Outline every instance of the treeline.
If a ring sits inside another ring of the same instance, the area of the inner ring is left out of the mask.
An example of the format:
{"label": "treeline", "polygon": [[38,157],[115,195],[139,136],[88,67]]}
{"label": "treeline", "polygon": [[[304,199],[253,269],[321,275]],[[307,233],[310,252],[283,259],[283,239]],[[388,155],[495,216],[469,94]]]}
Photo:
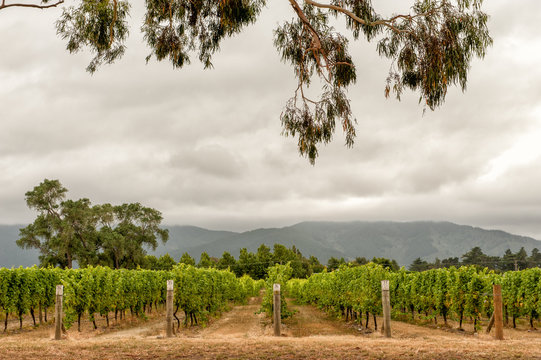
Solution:
{"label": "treeline", "polygon": [[[289,263],[292,271],[291,278],[306,278],[315,273],[321,273],[325,268],[328,272],[337,269],[340,265],[347,264],[354,266],[360,266],[372,262],[394,271],[400,270],[399,264],[394,260],[375,257],[370,261],[363,257],[358,257],[354,260],[348,262],[342,258],[331,257],[326,265],[322,264],[316,256],[305,257],[294,245],[290,248],[276,242],[271,249],[262,243],[254,254],[243,247],[239,253],[238,260],[228,252],[224,252],[220,258],[210,257],[206,251],[202,253],[198,262],[186,252],[181,257],[178,262],[203,268],[229,269],[238,276],[248,275],[254,279],[265,279],[268,274],[268,268],[278,264],[284,265]],[[170,255],[166,254],[158,258],[152,255],[147,255],[141,265],[142,268],[154,270],[169,270],[177,263]]]}
{"label": "treeline", "polygon": [[515,254],[508,248],[502,256],[491,256],[483,253],[481,247],[474,247],[460,257],[452,257],[441,260],[436,258],[434,262],[428,262],[419,258],[415,259],[409,267],[410,271],[423,271],[433,269],[465,266],[474,265],[479,267],[502,272],[532,268],[541,267],[541,253],[537,248],[533,248],[530,257],[522,246]]}
{"label": "treeline", "polygon": [[[242,248],[239,253],[238,260],[229,252],[225,251],[220,258],[210,257],[206,251],[202,253],[198,262],[186,252],[181,257],[178,262],[203,268],[229,269],[239,277],[244,275],[248,275],[254,279],[264,279],[267,275],[267,269],[276,264],[283,264],[290,263],[293,272],[292,276],[298,278],[306,278],[315,273],[321,272],[325,268],[315,256],[311,256],[307,258],[294,246],[288,248],[281,244],[274,244],[272,249],[263,244],[261,244],[255,253],[249,251],[245,248]],[[146,256],[141,267],[156,270],[167,270],[173,267],[176,263],[172,257],[167,254],[158,258],[151,255]]]}

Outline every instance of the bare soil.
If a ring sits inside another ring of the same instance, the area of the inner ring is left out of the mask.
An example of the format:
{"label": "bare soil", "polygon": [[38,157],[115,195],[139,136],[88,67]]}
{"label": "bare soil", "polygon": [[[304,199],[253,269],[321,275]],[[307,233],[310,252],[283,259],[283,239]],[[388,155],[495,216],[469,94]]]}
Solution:
{"label": "bare soil", "polygon": [[504,329],[505,341],[497,341],[484,333],[474,334],[470,331],[458,331],[450,327],[423,326],[397,321],[392,322],[393,339],[385,339],[379,331],[374,331],[372,317],[368,329],[330,317],[325,313],[311,306],[291,305],[298,313],[283,322],[281,337],[273,337],[271,320],[259,312],[260,298],[253,298],[245,305],[235,306],[219,318],[210,320],[207,325],[190,328],[181,327],[173,338],[165,339],[163,312],[151,314],[147,320],[129,319],[103,330],[103,323],[99,322],[100,329],[94,331],[91,323],[85,320],[82,333],[78,333],[76,328],[71,328],[63,341],[52,341],[54,328],[51,324],[35,328],[27,326],[21,331],[11,331],[7,334],[0,335],[0,359],[76,359],[80,360],[109,359],[202,359],[423,359],[541,359],[541,332],[535,331]]}

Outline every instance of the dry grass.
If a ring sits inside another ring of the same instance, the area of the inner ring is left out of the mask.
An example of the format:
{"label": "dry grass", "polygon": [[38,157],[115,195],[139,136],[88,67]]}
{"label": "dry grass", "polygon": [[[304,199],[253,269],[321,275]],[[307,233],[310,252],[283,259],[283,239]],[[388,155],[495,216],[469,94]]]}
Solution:
{"label": "dry grass", "polygon": [[247,305],[236,307],[221,317],[210,322],[207,326],[181,330],[174,338],[168,339],[163,338],[164,331],[163,316],[158,316],[147,321],[135,321],[131,324],[125,323],[109,330],[92,331],[87,324],[80,335],[75,329],[69,331],[67,338],[61,341],[51,340],[53,328],[49,325],[36,329],[0,336],[0,359],[18,360],[23,359],[77,359],[81,360],[106,359],[274,359],[521,359],[541,359],[541,333],[536,331],[504,329],[505,341],[495,341],[490,335],[459,331],[431,326],[422,326],[396,321],[392,323],[393,339],[386,339],[378,332],[371,332],[331,318],[314,308],[305,306],[293,306],[298,312],[293,319],[285,321],[281,338],[273,337],[270,320],[254,313],[260,308],[256,299]]}

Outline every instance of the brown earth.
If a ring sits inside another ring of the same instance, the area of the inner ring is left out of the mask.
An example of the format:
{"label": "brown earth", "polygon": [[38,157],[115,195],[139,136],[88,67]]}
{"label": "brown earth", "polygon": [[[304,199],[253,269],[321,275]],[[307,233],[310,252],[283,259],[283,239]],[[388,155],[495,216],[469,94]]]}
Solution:
{"label": "brown earth", "polygon": [[490,334],[457,331],[446,327],[422,326],[396,321],[392,322],[393,339],[385,339],[379,331],[373,331],[373,322],[370,318],[370,330],[335,319],[313,307],[307,306],[291,305],[297,312],[292,318],[284,321],[281,338],[272,336],[272,323],[264,314],[257,314],[260,304],[260,298],[252,298],[247,305],[235,306],[217,319],[211,319],[207,325],[191,328],[181,327],[173,339],[164,338],[164,313],[153,313],[146,321],[131,319],[107,329],[92,330],[91,324],[86,320],[81,334],[71,328],[65,340],[59,341],[52,340],[53,326],[49,325],[0,335],[0,359],[104,359],[295,359],[541,359],[541,332],[509,329],[504,330],[505,341],[495,341]]}

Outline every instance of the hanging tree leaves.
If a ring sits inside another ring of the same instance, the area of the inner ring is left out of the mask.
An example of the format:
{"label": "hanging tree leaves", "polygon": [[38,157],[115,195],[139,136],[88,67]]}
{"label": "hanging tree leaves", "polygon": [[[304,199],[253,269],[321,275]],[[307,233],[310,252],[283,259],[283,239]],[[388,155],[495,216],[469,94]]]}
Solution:
{"label": "hanging tree leaves", "polygon": [[[384,17],[369,0],[281,0],[290,2],[294,17],[276,28],[274,43],[283,61],[292,65],[298,84],[280,116],[284,135],[297,137],[299,152],[314,164],[320,145],[331,142],[338,121],[344,131],[346,146],[352,146],[355,138],[355,123],[346,89],[357,80],[357,69],[348,51],[349,42],[345,35],[338,32],[330,24],[330,17],[344,18],[353,38],[377,42],[378,55],[390,59],[391,64],[384,88],[385,97],[393,95],[399,100],[406,88],[419,93],[419,100],[432,110],[443,103],[449,86],[454,85],[466,90],[468,71],[473,57],[484,57],[487,48],[492,42],[487,26],[488,16],[481,9],[483,0],[410,0],[410,12]],[[212,67],[212,56],[219,48],[222,40],[241,31],[256,20],[267,0],[145,0],[146,13],[141,30],[151,51],[146,59],[169,60],[175,69],[189,64],[194,54],[207,69]],[[128,34],[128,22],[130,3],[126,0],[76,0],[78,5],[66,7],[57,23],[57,32],[67,43],[67,50],[75,53],[86,47],[95,55],[86,69],[93,74],[101,64],[112,63],[123,55]],[[17,6],[44,8],[61,5],[64,0],[53,2],[46,0],[34,5],[12,3],[2,0],[0,9]],[[320,97],[311,98],[306,90],[313,82],[321,85]]]}

